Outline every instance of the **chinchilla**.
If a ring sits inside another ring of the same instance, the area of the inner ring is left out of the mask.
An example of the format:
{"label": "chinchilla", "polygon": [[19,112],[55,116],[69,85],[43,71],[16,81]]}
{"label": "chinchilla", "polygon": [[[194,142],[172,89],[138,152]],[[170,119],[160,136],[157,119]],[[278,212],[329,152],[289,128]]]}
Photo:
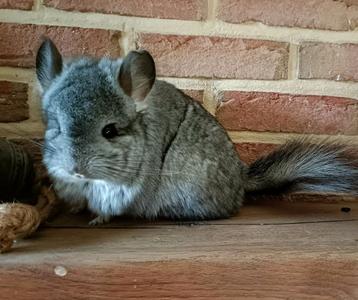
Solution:
{"label": "chinchilla", "polygon": [[44,120],[46,127],[44,150],[44,161],[59,196],[70,204],[75,210],[87,207],[98,216],[90,224],[97,224],[108,221],[112,216],[125,215],[148,218],[197,219],[227,218],[238,212],[248,194],[294,191],[311,191],[358,194],[358,169],[356,161],[351,160],[344,147],[336,144],[313,143],[308,140],[290,141],[270,154],[248,166],[241,162],[233,144],[225,131],[215,119],[199,104],[169,83],[156,79],[155,63],[147,51],[132,51],[123,59],[114,60],[107,58],[97,59],[85,57],[71,60],[65,63],[53,42],[47,39],[42,44],[37,54],[36,63],[37,75],[42,91],[42,103]]}

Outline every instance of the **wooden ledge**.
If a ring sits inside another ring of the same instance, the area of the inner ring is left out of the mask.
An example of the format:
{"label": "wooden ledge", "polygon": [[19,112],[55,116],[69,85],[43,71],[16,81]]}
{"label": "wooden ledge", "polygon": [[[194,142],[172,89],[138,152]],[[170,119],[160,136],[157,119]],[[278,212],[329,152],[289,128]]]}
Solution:
{"label": "wooden ledge", "polygon": [[[89,215],[71,216],[63,215],[52,221],[32,238],[17,243],[13,251],[0,256],[0,295],[2,300],[12,299],[185,299],[358,299],[358,202],[352,201],[325,203],[315,202],[304,202],[260,201],[245,206],[239,215],[231,219],[195,223],[189,222],[180,224],[166,221],[149,222],[118,219],[102,228],[88,228]],[[342,212],[341,207],[349,207],[351,212]]]}

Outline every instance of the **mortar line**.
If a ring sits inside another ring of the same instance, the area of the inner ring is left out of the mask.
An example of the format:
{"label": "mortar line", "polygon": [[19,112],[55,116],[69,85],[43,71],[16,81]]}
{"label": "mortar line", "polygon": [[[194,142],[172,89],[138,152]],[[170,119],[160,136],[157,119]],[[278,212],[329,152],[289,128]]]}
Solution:
{"label": "mortar line", "polygon": [[[279,81],[259,80],[221,79],[217,79],[210,82],[217,91],[246,91],[269,92],[273,92],[289,94],[326,96],[339,97],[346,97],[358,100],[358,83],[348,82],[340,82],[325,80],[287,80]],[[173,84],[179,88],[184,89],[198,89],[196,90],[204,89],[208,85],[209,79],[192,79],[182,78],[163,77],[159,78],[162,79]]]}
{"label": "mortar line", "polygon": [[32,122],[38,122],[42,124],[41,102],[41,98],[39,94],[39,90],[37,87],[37,82],[34,82],[29,84],[28,95],[28,102],[27,100],[29,107],[29,121]]}
{"label": "mortar line", "polygon": [[[158,79],[162,79],[173,84],[182,89],[205,90],[206,87],[212,85],[218,91],[229,91],[233,90],[244,91],[273,92],[292,94],[325,96],[340,97],[346,97],[358,100],[358,83],[352,82],[335,81],[329,80],[279,80],[275,81],[265,80],[253,80],[231,79],[217,79],[213,80],[206,78],[194,79],[196,78],[185,78],[163,77],[158,76]],[[29,83],[35,82],[35,73],[34,69],[7,67],[0,67],[0,80]],[[127,51],[132,49],[128,48]]]}
{"label": "mortar line", "polygon": [[215,95],[215,91],[213,86],[210,82],[209,84],[207,84],[205,90],[204,88],[203,97],[203,105],[204,107],[210,114],[215,115],[218,104]]}
{"label": "mortar line", "polygon": [[339,142],[348,145],[358,145],[358,136],[338,135],[317,134],[299,133],[286,133],[278,132],[280,133],[266,132],[244,131],[227,131],[231,139],[235,143],[261,143],[282,144],[288,140],[297,139],[304,137],[310,137],[314,141],[325,141],[329,140]]}
{"label": "mortar line", "polygon": [[123,51],[120,56],[124,56],[128,54],[131,50],[135,50],[136,48],[136,42],[135,44],[136,39],[136,35],[133,29],[130,29],[122,33],[121,36],[119,40],[119,41],[121,52]]}
{"label": "mortar line", "polygon": [[12,67],[7,67],[3,66],[1,67],[0,68],[0,80],[10,81],[17,82],[30,83],[34,81],[34,77],[35,73],[33,69],[18,68]]}
{"label": "mortar line", "polygon": [[217,0],[207,0],[208,6],[208,10],[207,21],[211,22],[215,22],[216,18],[216,13],[217,3],[218,5]]}
{"label": "mortar line", "polygon": [[44,132],[42,123],[38,121],[33,121],[29,119],[21,122],[1,123],[0,124],[0,137],[15,138],[43,138],[43,134]]}
{"label": "mortar line", "polygon": [[39,11],[43,6],[43,0],[34,0],[33,10],[35,11]]}
{"label": "mortar line", "polygon": [[289,51],[288,70],[288,78],[289,80],[293,80],[298,79],[298,74],[299,54],[299,45],[291,43],[289,46]]}
{"label": "mortar line", "polygon": [[[281,144],[291,139],[297,139],[309,136],[315,142],[331,140],[347,145],[358,146],[358,136],[332,135],[315,134],[293,133],[281,133],[245,131],[228,131],[229,136],[234,143],[258,143]],[[10,138],[22,137],[25,138],[43,138],[44,128],[42,123],[38,121],[27,120],[22,122],[6,123],[0,123],[0,136],[4,136]]]}
{"label": "mortar line", "polygon": [[[333,43],[353,43],[358,44],[358,36],[356,31],[336,31],[309,29],[291,27],[268,26],[260,23],[240,24],[233,24],[224,22],[217,20],[214,22],[207,22],[180,20],[132,17],[116,15],[93,13],[69,12],[46,7],[42,7],[37,11],[22,11],[6,9],[0,10],[0,22],[28,24],[64,26],[73,26],[85,28],[93,28],[115,30],[122,30],[126,27],[133,28],[136,32],[165,34],[188,35],[194,35],[216,36],[268,40],[293,43],[297,44],[303,41],[311,41]],[[178,27],[180,27],[180,34],[178,32]]]}

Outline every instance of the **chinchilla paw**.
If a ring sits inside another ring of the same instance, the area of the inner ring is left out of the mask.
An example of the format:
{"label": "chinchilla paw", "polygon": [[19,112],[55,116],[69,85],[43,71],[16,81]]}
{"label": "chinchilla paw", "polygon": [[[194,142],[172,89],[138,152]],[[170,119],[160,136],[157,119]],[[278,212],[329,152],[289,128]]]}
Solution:
{"label": "chinchilla paw", "polygon": [[92,220],[88,223],[91,226],[95,226],[104,224],[109,222],[110,221],[110,217],[100,216],[98,216]]}

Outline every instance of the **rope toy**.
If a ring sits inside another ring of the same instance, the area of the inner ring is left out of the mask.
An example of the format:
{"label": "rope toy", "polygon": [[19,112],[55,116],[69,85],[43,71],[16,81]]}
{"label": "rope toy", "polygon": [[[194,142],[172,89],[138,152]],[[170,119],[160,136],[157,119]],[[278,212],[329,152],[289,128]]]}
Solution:
{"label": "rope toy", "polygon": [[[59,202],[56,197],[53,189],[48,180],[47,176],[43,170],[34,168],[34,162],[30,155],[20,146],[5,139],[0,139],[0,189],[1,193],[0,210],[0,253],[9,251],[13,245],[15,240],[27,237],[36,231],[40,224],[44,223],[56,210],[55,208]],[[37,203],[34,205],[28,204],[28,199],[37,194]],[[24,199],[26,203],[18,202],[14,202],[13,199],[20,199]]]}
{"label": "rope toy", "polygon": [[0,204],[0,253],[2,253],[10,250],[15,240],[27,237],[36,231],[40,224],[46,221],[54,209],[57,204],[57,200],[52,187],[42,187],[39,195],[37,204],[35,206],[21,203],[6,203]]}

